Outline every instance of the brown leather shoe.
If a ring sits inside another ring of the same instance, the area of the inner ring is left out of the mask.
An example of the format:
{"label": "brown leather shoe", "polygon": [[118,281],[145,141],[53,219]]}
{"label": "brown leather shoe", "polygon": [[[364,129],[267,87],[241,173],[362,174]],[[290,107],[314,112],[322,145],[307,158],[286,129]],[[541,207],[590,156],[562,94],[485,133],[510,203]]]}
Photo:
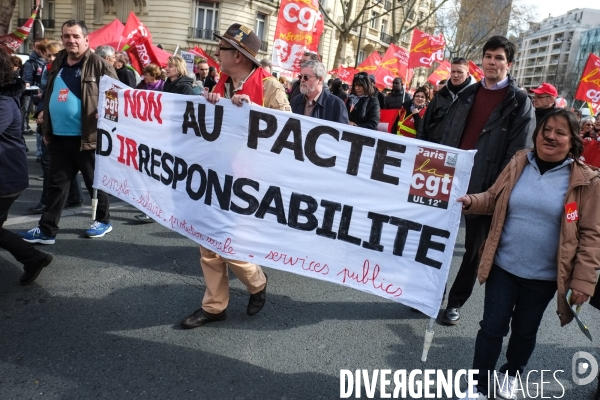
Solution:
{"label": "brown leather shoe", "polygon": [[256,315],[264,307],[266,300],[266,291],[268,280],[266,273],[265,275],[266,281],[265,286],[262,290],[254,294],[251,294],[247,308],[247,314],[250,316]]}
{"label": "brown leather shoe", "polygon": [[192,314],[184,319],[181,324],[182,328],[187,329],[192,329],[198,327],[211,322],[222,321],[226,319],[227,315],[225,310],[219,313],[215,314],[209,313],[200,308]]}

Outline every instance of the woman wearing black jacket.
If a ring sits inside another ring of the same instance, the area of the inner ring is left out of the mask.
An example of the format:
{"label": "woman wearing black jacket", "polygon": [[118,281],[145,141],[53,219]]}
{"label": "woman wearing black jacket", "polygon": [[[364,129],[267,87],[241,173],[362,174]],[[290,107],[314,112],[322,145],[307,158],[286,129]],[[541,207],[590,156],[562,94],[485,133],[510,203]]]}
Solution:
{"label": "woman wearing black jacket", "polygon": [[352,90],[346,102],[350,124],[351,125],[369,129],[376,130],[380,120],[380,108],[378,99],[374,96],[375,92],[372,84],[369,79],[368,74],[361,72],[354,76],[352,84]]}
{"label": "woman wearing black jacket", "polygon": [[167,74],[167,78],[164,85],[163,90],[165,92],[188,95],[193,95],[193,87],[192,89],[193,79],[187,76],[187,67],[185,61],[180,56],[172,56],[168,58],[168,65],[166,69]]}
{"label": "woman wearing black jacket", "polygon": [[24,285],[35,281],[42,269],[52,262],[53,256],[40,251],[14,233],[3,228],[3,224],[7,220],[10,207],[28,186],[27,154],[24,141],[21,137],[22,116],[20,110],[20,98],[25,88],[25,82],[19,78],[15,79],[10,56],[6,51],[0,49],[0,247],[9,251],[24,267],[24,272],[19,281]]}

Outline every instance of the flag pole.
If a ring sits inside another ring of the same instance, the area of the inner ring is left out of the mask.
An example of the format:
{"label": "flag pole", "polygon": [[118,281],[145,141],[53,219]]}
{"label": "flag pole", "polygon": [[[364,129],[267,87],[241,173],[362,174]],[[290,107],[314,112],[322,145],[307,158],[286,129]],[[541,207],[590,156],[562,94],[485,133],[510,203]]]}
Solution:
{"label": "flag pole", "polygon": [[92,219],[94,222],[96,219],[96,212],[97,208],[98,200],[97,192],[98,190],[94,188],[93,191],[91,203]]}
{"label": "flag pole", "polygon": [[429,349],[433,339],[434,333],[435,318],[430,318],[426,330],[425,334],[423,350],[421,360],[422,362],[426,362]]}

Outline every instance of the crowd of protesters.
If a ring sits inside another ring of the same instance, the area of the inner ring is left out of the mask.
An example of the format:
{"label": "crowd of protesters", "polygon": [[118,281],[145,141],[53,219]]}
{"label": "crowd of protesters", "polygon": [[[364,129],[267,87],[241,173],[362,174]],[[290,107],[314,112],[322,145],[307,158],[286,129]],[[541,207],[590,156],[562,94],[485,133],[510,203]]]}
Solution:
{"label": "crowd of protesters", "polygon": [[[475,345],[473,367],[481,372],[474,399],[487,399],[488,385],[486,372],[495,371],[504,339],[511,330],[505,363],[499,371],[504,378],[497,392],[504,399],[516,399],[517,374],[522,374],[534,350],[538,326],[551,299],[557,294],[557,313],[562,326],[573,320],[566,294],[571,292],[571,304],[583,304],[594,295],[600,264],[600,212],[596,204],[600,194],[600,172],[586,164],[585,150],[600,140],[600,118],[581,116],[555,106],[558,93],[555,86],[545,83],[527,93],[520,89],[509,73],[516,51],[514,44],[504,37],[494,36],[484,44],[482,58],[484,77],[479,83],[468,72],[468,60],[459,57],[452,59],[449,80],[417,88],[410,96],[400,78],[395,78],[387,97],[375,86],[375,77],[364,72],[357,73],[349,86],[337,78],[325,83],[327,69],[316,52],[305,51],[297,81],[273,77],[271,62],[255,58],[262,42],[252,30],[239,24],[232,24],[223,35],[214,34],[219,41],[215,55],[220,63],[220,75],[203,59],[197,60],[195,73],[190,73],[183,58],[171,55],[164,69],[152,63],[136,73],[126,54],[106,45],[90,50],[87,28],[83,22],[71,20],[62,25],[62,42],[38,41],[26,64],[0,48],[0,246],[10,252],[24,267],[21,284],[31,284],[54,257],[35,248],[33,244],[55,244],[62,208],[81,205],[81,188],[77,177],[80,172],[87,190],[92,194],[97,132],[98,83],[103,75],[111,76],[129,87],[191,96],[202,95],[212,104],[227,100],[238,106],[248,103],[370,130],[381,130],[381,110],[398,110],[388,133],[477,152],[466,196],[457,199],[463,204],[466,225],[465,252],[459,270],[450,290],[441,322],[456,326],[463,316],[461,308],[470,297],[475,282],[486,283],[483,316]],[[229,296],[227,267],[247,286],[250,295],[246,314],[255,316],[265,305],[268,278],[259,265],[226,258],[201,245],[199,262],[207,284],[201,307],[180,323],[186,330],[226,319]],[[44,170],[41,201],[29,211],[42,214],[38,226],[19,236],[3,228],[11,205],[28,186],[27,151],[22,135],[30,133],[29,112],[34,103],[40,144],[35,153]],[[98,210],[94,224],[84,233],[90,238],[99,238],[111,232],[108,195],[98,190]],[[565,215],[566,205],[575,204],[579,220],[571,225]],[[140,222],[152,222],[151,218],[143,214],[135,216]],[[598,306],[599,296],[594,296],[591,304]]]}

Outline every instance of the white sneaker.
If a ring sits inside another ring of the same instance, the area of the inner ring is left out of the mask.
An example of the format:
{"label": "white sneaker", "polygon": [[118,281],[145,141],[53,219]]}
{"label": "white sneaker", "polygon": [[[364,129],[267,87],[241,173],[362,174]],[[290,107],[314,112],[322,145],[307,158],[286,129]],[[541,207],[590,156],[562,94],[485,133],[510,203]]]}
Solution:
{"label": "white sneaker", "polygon": [[488,397],[478,391],[476,386],[473,386],[472,388],[472,392],[476,394],[473,396],[469,396],[469,392],[467,391],[464,398],[462,399],[469,400],[488,400]]}
{"label": "white sneaker", "polygon": [[513,400],[517,399],[516,391],[518,385],[518,381],[515,377],[502,373],[498,374],[499,385],[495,394],[502,399],[509,400]]}

